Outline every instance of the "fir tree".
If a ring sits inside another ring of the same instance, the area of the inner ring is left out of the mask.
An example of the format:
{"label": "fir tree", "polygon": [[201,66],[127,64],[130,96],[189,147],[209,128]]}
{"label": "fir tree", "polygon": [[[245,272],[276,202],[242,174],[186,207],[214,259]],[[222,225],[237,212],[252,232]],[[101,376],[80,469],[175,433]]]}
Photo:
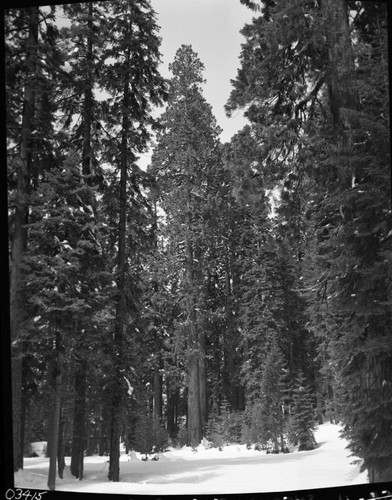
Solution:
{"label": "fir tree", "polygon": [[299,451],[311,450],[316,447],[316,443],[314,433],[316,426],[314,414],[314,398],[310,389],[301,371],[296,379],[292,395],[292,402],[290,410],[290,425],[289,438],[292,443],[297,446]]}
{"label": "fir tree", "polygon": [[[114,134],[105,143],[105,159],[110,161],[119,174],[119,182],[114,175],[112,187],[117,191],[114,209],[114,224],[116,228],[113,244],[116,254],[113,267],[116,286],[112,352],[113,360],[113,372],[111,378],[111,428],[109,480],[119,481],[119,443],[123,402],[127,389],[124,380],[128,358],[127,338],[131,323],[129,313],[132,305],[133,316],[137,318],[140,299],[135,286],[137,279],[128,258],[129,254],[128,249],[132,248],[133,257],[137,256],[140,246],[140,238],[145,231],[141,224],[146,205],[140,190],[142,174],[136,165],[137,154],[144,151],[155,123],[152,113],[152,105],[159,106],[165,97],[165,82],[158,72],[159,56],[159,40],[153,11],[148,1],[142,0],[131,3],[122,1],[109,3],[110,17],[110,27],[107,23],[107,36],[113,42],[104,53],[105,57],[111,59],[111,63],[106,65],[101,83],[103,89],[110,93],[105,114],[106,127]],[[132,324],[135,335],[136,323]],[[132,220],[138,223],[132,226]]]}
{"label": "fir tree", "polygon": [[269,340],[268,353],[264,364],[261,382],[261,392],[260,396],[261,410],[261,430],[263,442],[267,444],[274,454],[286,449],[285,435],[287,423],[286,419],[287,415],[286,403],[290,389],[287,383],[287,371],[283,357],[278,344],[277,335],[273,335]]}

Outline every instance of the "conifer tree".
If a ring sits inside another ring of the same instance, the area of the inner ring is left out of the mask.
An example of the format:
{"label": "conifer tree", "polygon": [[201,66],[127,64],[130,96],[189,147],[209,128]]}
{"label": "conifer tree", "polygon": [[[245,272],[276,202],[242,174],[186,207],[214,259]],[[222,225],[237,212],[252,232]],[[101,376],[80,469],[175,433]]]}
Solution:
{"label": "conifer tree", "polygon": [[[65,5],[64,11],[71,23],[69,27],[61,30],[63,50],[68,49],[67,63],[71,69],[66,80],[65,95],[74,95],[70,100],[66,100],[59,108],[63,110],[62,129],[72,135],[72,145],[80,154],[80,178],[81,184],[78,192],[82,209],[90,213],[89,224],[85,226],[85,238],[90,241],[90,248],[86,248],[86,256],[83,260],[83,284],[90,298],[90,304],[100,302],[99,296],[102,292],[96,285],[96,269],[97,254],[102,252],[100,238],[99,211],[97,207],[97,189],[102,191],[102,171],[99,167],[100,152],[99,141],[102,136],[100,132],[99,107],[94,97],[94,92],[97,85],[95,76],[98,72],[93,68],[98,68],[102,62],[99,57],[102,52],[102,40],[97,34],[101,18],[100,6],[91,3],[87,5]],[[95,308],[91,307],[91,317],[84,323],[80,319],[78,325],[79,335],[75,358],[76,362],[75,373],[75,396],[71,469],[72,475],[83,480],[83,460],[86,443],[86,416],[87,407],[86,400],[88,364],[88,348],[91,344],[92,327]],[[90,252],[90,258],[86,257]]]}
{"label": "conifer tree", "polygon": [[[16,185],[15,202],[15,218],[13,227],[11,265],[10,293],[11,327],[11,339],[14,351],[16,345],[20,345],[18,338],[23,327],[23,319],[26,320],[21,301],[23,296],[24,280],[22,269],[22,260],[27,248],[27,231],[25,225],[28,219],[31,170],[31,139],[34,128],[33,122],[35,110],[36,92],[33,82],[37,75],[39,11],[38,7],[14,15],[15,19],[25,23],[27,27],[27,34],[21,37],[25,47],[21,46],[26,55],[24,63],[31,80],[29,84],[18,83],[23,93],[20,97],[24,102],[23,110],[19,108],[19,116],[12,116],[13,109],[9,109],[9,115],[14,121],[14,125],[19,124],[22,116],[21,125],[16,130],[12,129],[14,138],[20,145],[18,149],[18,159],[11,168],[15,168]],[[22,396],[22,352],[18,348],[18,352],[12,352],[12,396],[14,424],[13,428],[14,458],[14,471],[23,467],[23,423],[21,394]],[[13,79],[17,79],[19,71],[13,67],[8,73],[8,81],[10,86]],[[9,41],[11,53],[20,49],[20,41],[17,40],[14,45]],[[9,21],[8,27],[11,34],[13,29],[12,21]],[[11,19],[12,13],[7,18]]]}
{"label": "conifer tree", "polygon": [[268,353],[263,368],[261,383],[260,404],[261,402],[261,430],[263,443],[268,443],[273,453],[283,452],[286,448],[285,434],[287,425],[285,404],[289,394],[289,388],[286,381],[287,375],[284,359],[279,347],[276,333],[269,338]]}
{"label": "conifer tree", "polygon": [[[316,335],[316,345],[320,338],[318,362],[323,361],[324,395],[335,400],[345,423],[351,449],[362,458],[372,480],[389,477],[385,448],[387,440],[385,411],[374,412],[374,407],[388,407],[390,349],[386,348],[390,319],[390,295],[384,278],[389,274],[390,258],[389,223],[385,220],[390,211],[390,191],[385,159],[389,157],[389,141],[384,128],[389,122],[386,87],[386,73],[385,11],[382,5],[352,4],[350,12],[345,1],[316,3],[289,1],[282,3],[269,2],[261,4],[261,14],[242,30],[247,39],[242,51],[241,65],[228,106],[228,111],[245,106],[257,144],[257,169],[268,173],[268,178],[276,185],[287,180],[293,171],[297,178],[308,179],[309,190],[303,207],[309,221],[308,246],[304,260],[312,263],[314,273],[303,289],[311,312],[309,326]],[[373,422],[366,416],[366,407],[378,415]],[[368,440],[375,427],[379,430],[377,440]],[[377,83],[373,85],[368,78],[370,67]],[[331,370],[335,380],[331,394],[328,385],[333,379]],[[244,2],[254,8],[258,3]],[[317,255],[309,254],[312,247]]]}
{"label": "conifer tree", "polygon": [[166,218],[163,228],[169,252],[174,251],[174,261],[177,261],[180,286],[182,316],[177,328],[186,336],[186,346],[188,374],[188,444],[197,445],[201,440],[207,415],[205,348],[206,344],[204,325],[206,320],[204,299],[205,295],[204,273],[208,265],[206,260],[208,244],[205,237],[208,225],[209,200],[212,192],[210,180],[217,163],[217,141],[218,129],[210,108],[201,93],[203,65],[190,46],[182,46],[177,52],[174,61],[170,66],[173,76],[171,82],[169,103],[161,122],[163,129],[158,135],[151,171],[155,178],[160,191],[160,203]]}
{"label": "conifer tree", "polygon": [[29,223],[35,219],[31,217],[31,207],[38,188],[42,172],[51,165],[57,165],[57,160],[52,148],[56,138],[54,128],[55,95],[59,87],[59,81],[63,59],[57,47],[58,32],[53,23],[55,8],[45,11],[33,6],[32,8],[12,9],[7,12],[6,23],[7,69],[6,75],[7,93],[7,126],[9,209],[11,214],[9,229],[11,254],[10,307],[11,317],[13,402],[14,420],[14,470],[23,467],[25,413],[28,403],[27,377],[31,375],[30,364],[36,352],[34,343],[30,343],[27,333],[31,327],[33,311],[28,305],[30,298],[27,287],[28,280],[23,262],[29,250]]}
{"label": "conifer tree", "polygon": [[[138,252],[137,230],[143,233],[141,214],[144,210],[140,188],[140,174],[136,165],[137,154],[144,152],[155,121],[152,116],[152,105],[159,106],[166,95],[164,81],[158,72],[159,56],[159,40],[153,11],[149,2],[144,0],[139,0],[130,3],[124,1],[108,3],[109,13],[106,32],[112,44],[105,53],[106,59],[113,61],[106,64],[101,86],[111,95],[108,100],[104,119],[107,127],[113,135],[105,143],[105,159],[113,163],[118,172],[119,182],[114,177],[112,186],[118,189],[116,197],[119,202],[115,208],[115,221],[116,229],[115,240],[116,255],[113,270],[115,274],[116,289],[115,298],[116,302],[112,351],[113,361],[113,372],[111,376],[111,429],[109,479],[113,481],[119,481],[119,443],[123,402],[128,389],[125,382],[128,353],[126,348],[127,336],[132,330],[129,325],[129,312],[132,306],[135,317],[139,300],[133,284],[137,282],[132,273],[128,256],[131,248],[133,258]],[[140,224],[133,226],[129,223],[132,219]]]}
{"label": "conifer tree", "polygon": [[316,446],[314,434],[316,427],[314,416],[314,398],[310,388],[306,383],[306,381],[301,371],[296,379],[292,394],[292,401],[290,409],[290,428],[289,437],[292,443],[297,446],[299,451],[313,450]]}

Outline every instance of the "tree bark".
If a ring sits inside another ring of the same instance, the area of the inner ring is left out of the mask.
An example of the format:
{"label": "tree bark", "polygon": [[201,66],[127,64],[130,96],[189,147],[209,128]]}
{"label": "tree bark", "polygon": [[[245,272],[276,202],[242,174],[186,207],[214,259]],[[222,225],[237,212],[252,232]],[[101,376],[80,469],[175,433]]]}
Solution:
{"label": "tree bark", "polygon": [[86,65],[87,69],[85,81],[84,101],[83,120],[83,141],[82,164],[82,172],[88,185],[92,185],[91,174],[91,132],[92,120],[93,98],[93,18],[93,5],[90,1],[88,5],[87,38]]}
{"label": "tree bark", "polygon": [[37,71],[38,34],[38,6],[29,10],[28,26],[29,30],[27,44],[28,50],[26,64],[29,74],[25,86],[19,157],[16,164],[17,178],[15,218],[12,239],[12,250],[10,288],[10,322],[12,347],[11,354],[12,382],[13,443],[14,471],[23,468],[23,449],[22,386],[22,363],[23,353],[19,346],[18,340],[26,320],[24,296],[24,275],[22,267],[22,260],[27,248],[28,236],[26,226],[28,220],[31,165],[31,155],[30,140],[33,129],[36,96],[35,87],[35,78]]}
{"label": "tree bark", "polygon": [[198,357],[199,367],[198,373],[199,379],[200,416],[201,420],[202,436],[203,436],[207,421],[207,375],[206,360],[205,355],[206,345],[205,332],[199,332],[199,350],[200,352]]}
{"label": "tree bark", "polygon": [[50,418],[51,422],[50,427],[51,435],[49,440],[48,438],[48,446],[50,442],[49,457],[48,489],[55,490],[56,478],[59,432],[61,405],[61,395],[62,375],[64,355],[61,336],[59,331],[57,329],[56,334],[54,358],[51,364],[51,373],[50,373],[52,392],[52,409]]}
{"label": "tree bark", "polygon": [[[188,240],[186,244],[186,260],[187,284],[189,288],[187,306],[187,313],[189,326],[188,343],[188,395],[187,440],[189,446],[196,446],[201,442],[202,436],[201,390],[200,387],[201,378],[200,373],[200,360],[201,352],[199,327],[196,306],[197,284],[195,279],[194,260],[194,252],[189,233],[187,236]],[[188,221],[188,230],[192,228],[190,220]]]}
{"label": "tree bark", "polygon": [[202,436],[202,425],[200,407],[199,371],[199,363],[197,350],[193,348],[188,357],[188,368],[189,372],[188,385],[188,421],[187,419],[188,427],[188,445],[195,447],[201,442]]}
{"label": "tree bark", "polygon": [[156,345],[156,358],[154,367],[153,384],[153,390],[154,394],[153,403],[153,422],[156,429],[161,424],[162,418],[162,408],[163,404],[162,391],[162,378],[160,374],[160,355],[158,349],[157,342]]}
{"label": "tree bark", "polygon": [[174,439],[176,436],[178,431],[177,424],[178,402],[178,388],[173,384],[173,380],[171,376],[167,374],[166,379],[166,393],[167,401],[166,410],[166,414],[167,430],[170,438]]}
{"label": "tree bark", "polygon": [[113,362],[114,370],[114,376],[112,388],[112,402],[110,448],[109,471],[108,479],[115,482],[119,482],[120,430],[121,403],[123,394],[121,389],[124,385],[122,378],[122,364],[123,348],[126,324],[126,288],[127,254],[126,250],[127,238],[127,190],[129,154],[128,150],[129,130],[130,125],[129,119],[130,92],[129,88],[130,76],[129,72],[130,54],[130,49],[128,48],[126,68],[123,90],[123,109],[121,139],[120,166],[119,220],[118,231],[117,276],[117,298],[114,340],[114,358]]}
{"label": "tree bark", "polygon": [[64,444],[65,419],[64,414],[63,408],[61,408],[60,411],[59,433],[58,444],[57,461],[58,459],[58,474],[60,479],[63,479],[63,474],[65,467]]}
{"label": "tree bark", "polygon": [[109,418],[108,409],[106,403],[103,403],[101,410],[100,432],[99,443],[99,456],[103,456],[108,454],[108,432]]}
{"label": "tree bark", "polygon": [[83,480],[84,459],[84,455],[86,436],[86,396],[87,374],[87,360],[83,357],[78,363],[75,375],[75,394],[74,411],[73,426],[72,449],[71,464],[70,468],[73,475],[80,480]]}
{"label": "tree bark", "polygon": [[336,138],[338,142],[344,144],[346,137],[344,132],[348,127],[349,120],[345,115],[344,110],[349,109],[354,110],[359,109],[359,102],[358,95],[354,88],[354,76],[355,66],[348,21],[347,4],[345,0],[323,0],[322,5],[327,22],[327,31],[326,35],[328,48],[329,70],[327,81],[329,90],[330,104]]}

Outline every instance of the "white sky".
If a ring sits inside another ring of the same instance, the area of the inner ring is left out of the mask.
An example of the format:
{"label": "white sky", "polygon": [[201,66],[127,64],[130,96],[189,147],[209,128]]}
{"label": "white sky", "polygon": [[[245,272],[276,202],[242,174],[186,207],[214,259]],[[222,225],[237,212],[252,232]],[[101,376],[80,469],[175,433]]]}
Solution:
{"label": "white sky", "polygon": [[253,13],[238,0],[151,0],[152,7],[157,12],[157,23],[161,28],[159,34],[162,38],[161,50],[163,63],[161,70],[164,77],[171,77],[167,67],[174,59],[175,54],[182,44],[191,45],[205,67],[204,75],[206,82],[204,89],[204,96],[211,105],[219,126],[224,130],[220,137],[222,142],[226,142],[246,123],[241,112],[231,118],[226,117],[224,107],[229,97],[231,89],[230,79],[234,79],[237,74],[241,45],[245,40],[239,32],[245,24],[251,21]]}
{"label": "white sky", "polygon": [[[160,28],[159,36],[163,39],[160,49],[162,56],[162,65],[160,69],[162,75],[167,78],[171,77],[168,68],[169,64],[174,60],[175,54],[182,44],[191,45],[205,67],[204,77],[206,81],[203,91],[204,97],[211,106],[218,124],[223,131],[220,137],[222,143],[230,141],[231,137],[247,123],[241,112],[237,112],[230,119],[225,115],[224,107],[232,90],[230,79],[235,79],[239,65],[239,57],[244,37],[239,33],[246,23],[250,22],[254,14],[238,0],[151,0],[151,4],[157,15],[157,23]],[[142,155],[138,163],[144,169],[150,161],[151,151]]]}

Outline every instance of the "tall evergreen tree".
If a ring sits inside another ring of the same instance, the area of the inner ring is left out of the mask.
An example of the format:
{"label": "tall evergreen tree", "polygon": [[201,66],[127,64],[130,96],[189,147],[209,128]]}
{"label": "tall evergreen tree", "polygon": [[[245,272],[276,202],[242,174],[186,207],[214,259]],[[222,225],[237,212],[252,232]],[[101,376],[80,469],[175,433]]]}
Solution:
{"label": "tall evergreen tree", "polygon": [[38,186],[41,173],[50,163],[57,164],[52,148],[55,138],[54,127],[55,96],[59,85],[59,78],[62,73],[61,66],[63,60],[56,46],[58,32],[54,25],[54,8],[47,11],[34,7],[8,10],[6,17],[6,32],[7,66],[6,76],[7,94],[7,126],[8,166],[10,222],[9,227],[11,258],[10,300],[13,373],[14,450],[15,470],[23,466],[25,414],[28,403],[27,377],[31,374],[29,364],[33,357],[28,353],[35,351],[26,334],[31,325],[32,312],[26,305],[30,298],[27,289],[26,271],[23,262],[29,249],[29,235],[28,224],[31,220],[30,208]]}
{"label": "tall evergreen tree", "polygon": [[[24,101],[23,110],[19,110],[19,116],[13,116],[15,126],[14,137],[20,145],[18,149],[18,157],[11,168],[15,168],[16,185],[15,208],[15,217],[13,228],[11,263],[10,296],[11,324],[11,339],[13,347],[12,360],[12,391],[13,415],[14,471],[23,467],[23,443],[22,390],[22,360],[23,352],[19,349],[15,352],[15,346],[20,344],[18,339],[26,319],[22,303],[24,280],[22,269],[22,260],[27,248],[27,233],[26,224],[28,220],[30,184],[32,165],[31,139],[34,128],[33,120],[35,112],[36,90],[34,83],[37,77],[39,11],[38,7],[29,11],[27,10],[15,15],[15,21],[25,22],[28,31],[22,39],[25,45],[24,49],[26,53],[24,62],[26,70],[30,78],[30,83],[20,85],[24,91],[20,99]],[[12,73],[8,72],[8,81],[10,86],[10,79],[17,78],[20,71],[12,66]],[[12,46],[10,41],[10,52],[15,51],[21,47]],[[12,25],[10,20],[9,26],[10,34]]]}
{"label": "tall evergreen tree", "polygon": [[188,444],[197,445],[201,440],[207,416],[207,406],[205,354],[206,342],[204,324],[206,319],[204,297],[205,297],[206,241],[207,214],[211,192],[209,178],[215,167],[217,161],[218,129],[210,108],[201,93],[203,65],[190,46],[183,46],[177,51],[174,61],[170,66],[172,73],[170,98],[167,110],[162,117],[163,130],[159,133],[151,170],[156,179],[160,192],[161,204],[166,220],[162,230],[167,240],[166,246],[175,251],[180,279],[180,288],[183,315],[178,325],[178,331],[186,336],[186,344],[188,375]]}
{"label": "tall evergreen tree", "polygon": [[[86,239],[90,241],[90,249],[86,248],[86,255],[91,251],[90,256],[83,259],[84,287],[90,298],[91,303],[98,301],[96,282],[96,257],[102,250],[100,246],[96,189],[102,190],[99,180],[103,172],[98,168],[99,154],[98,142],[100,135],[97,130],[99,122],[98,104],[93,96],[97,84],[94,69],[100,66],[99,54],[103,50],[101,39],[97,35],[100,18],[99,6],[91,3],[84,5],[78,4],[64,6],[64,12],[71,22],[71,27],[62,29],[62,39],[66,45],[71,56],[67,62],[73,70],[67,79],[67,88],[63,92],[75,95],[69,102],[65,100],[63,107],[64,118],[62,122],[65,126],[69,124],[72,131],[72,143],[80,152],[80,164],[81,184],[78,193],[83,208],[90,213],[90,219],[86,227]],[[72,474],[81,480],[83,476],[83,460],[86,443],[86,401],[88,362],[88,347],[91,342],[90,338],[94,321],[86,318],[86,323],[79,321],[79,337],[75,355],[76,362],[75,375],[75,397],[71,470]],[[91,318],[96,309],[91,306]]]}
{"label": "tall evergreen tree", "polygon": [[[240,69],[228,105],[228,111],[245,106],[258,147],[258,169],[266,168],[272,181],[285,181],[295,164],[297,177],[301,166],[306,171],[310,188],[304,205],[309,217],[309,229],[316,227],[317,256],[311,256],[307,250],[304,258],[321,267],[313,267],[315,273],[304,288],[311,313],[310,327],[324,340],[320,343],[319,361],[324,355],[324,375],[333,367],[335,379],[335,394],[352,448],[362,458],[372,480],[388,477],[387,455],[384,446],[387,441],[385,411],[379,410],[372,424],[363,407],[389,407],[388,392],[390,373],[385,364],[390,358],[390,349],[386,348],[390,319],[390,299],[385,277],[390,264],[389,234],[390,226],[386,219],[390,211],[390,192],[385,159],[389,157],[389,135],[385,133],[389,120],[387,108],[385,14],[384,5],[369,6],[366,2],[348,6],[345,1],[312,3],[296,1],[263,3],[260,16],[242,30],[247,39],[242,52]],[[370,66],[377,80],[377,87],[368,80]],[[369,392],[369,379],[378,381],[370,386],[380,388]],[[377,440],[368,440],[377,427]],[[317,324],[316,316],[323,319]],[[254,7],[256,3],[244,2]]]}
{"label": "tall evergreen tree", "polygon": [[259,396],[261,405],[261,430],[263,442],[268,444],[272,452],[276,453],[283,452],[287,449],[286,439],[285,435],[287,430],[287,413],[286,403],[289,396],[290,389],[287,379],[288,374],[283,355],[279,347],[278,337],[276,334],[270,336],[269,340],[268,351],[264,365],[261,381],[261,391]]}
{"label": "tall evergreen tree", "polygon": [[316,447],[316,443],[314,433],[316,426],[314,418],[314,407],[313,403],[314,399],[311,389],[307,384],[302,372],[299,372],[294,385],[294,389],[292,393],[292,402],[290,410],[290,414],[291,418],[290,423],[290,432],[289,436],[294,445],[298,446],[298,451],[311,450]]}
{"label": "tall evergreen tree", "polygon": [[154,121],[152,114],[152,106],[160,105],[165,95],[164,81],[158,72],[159,56],[159,43],[154,13],[148,1],[140,0],[129,3],[125,1],[108,3],[109,13],[106,31],[109,39],[114,42],[105,54],[108,61],[102,86],[111,96],[107,103],[105,119],[108,128],[114,132],[106,144],[105,158],[114,163],[118,173],[119,183],[114,179],[117,186],[116,227],[116,256],[114,268],[116,287],[115,300],[116,304],[112,346],[113,372],[111,376],[111,426],[109,480],[119,481],[119,445],[123,404],[128,388],[125,380],[127,361],[126,336],[131,333],[129,315],[130,305],[138,307],[139,298],[131,295],[133,278],[130,269],[129,256],[135,257],[135,251],[129,251],[138,247],[139,243],[135,237],[135,228],[130,225],[130,218],[140,221],[137,211],[141,211],[137,201],[140,190],[140,184],[136,162],[137,154],[143,152],[146,147]]}

